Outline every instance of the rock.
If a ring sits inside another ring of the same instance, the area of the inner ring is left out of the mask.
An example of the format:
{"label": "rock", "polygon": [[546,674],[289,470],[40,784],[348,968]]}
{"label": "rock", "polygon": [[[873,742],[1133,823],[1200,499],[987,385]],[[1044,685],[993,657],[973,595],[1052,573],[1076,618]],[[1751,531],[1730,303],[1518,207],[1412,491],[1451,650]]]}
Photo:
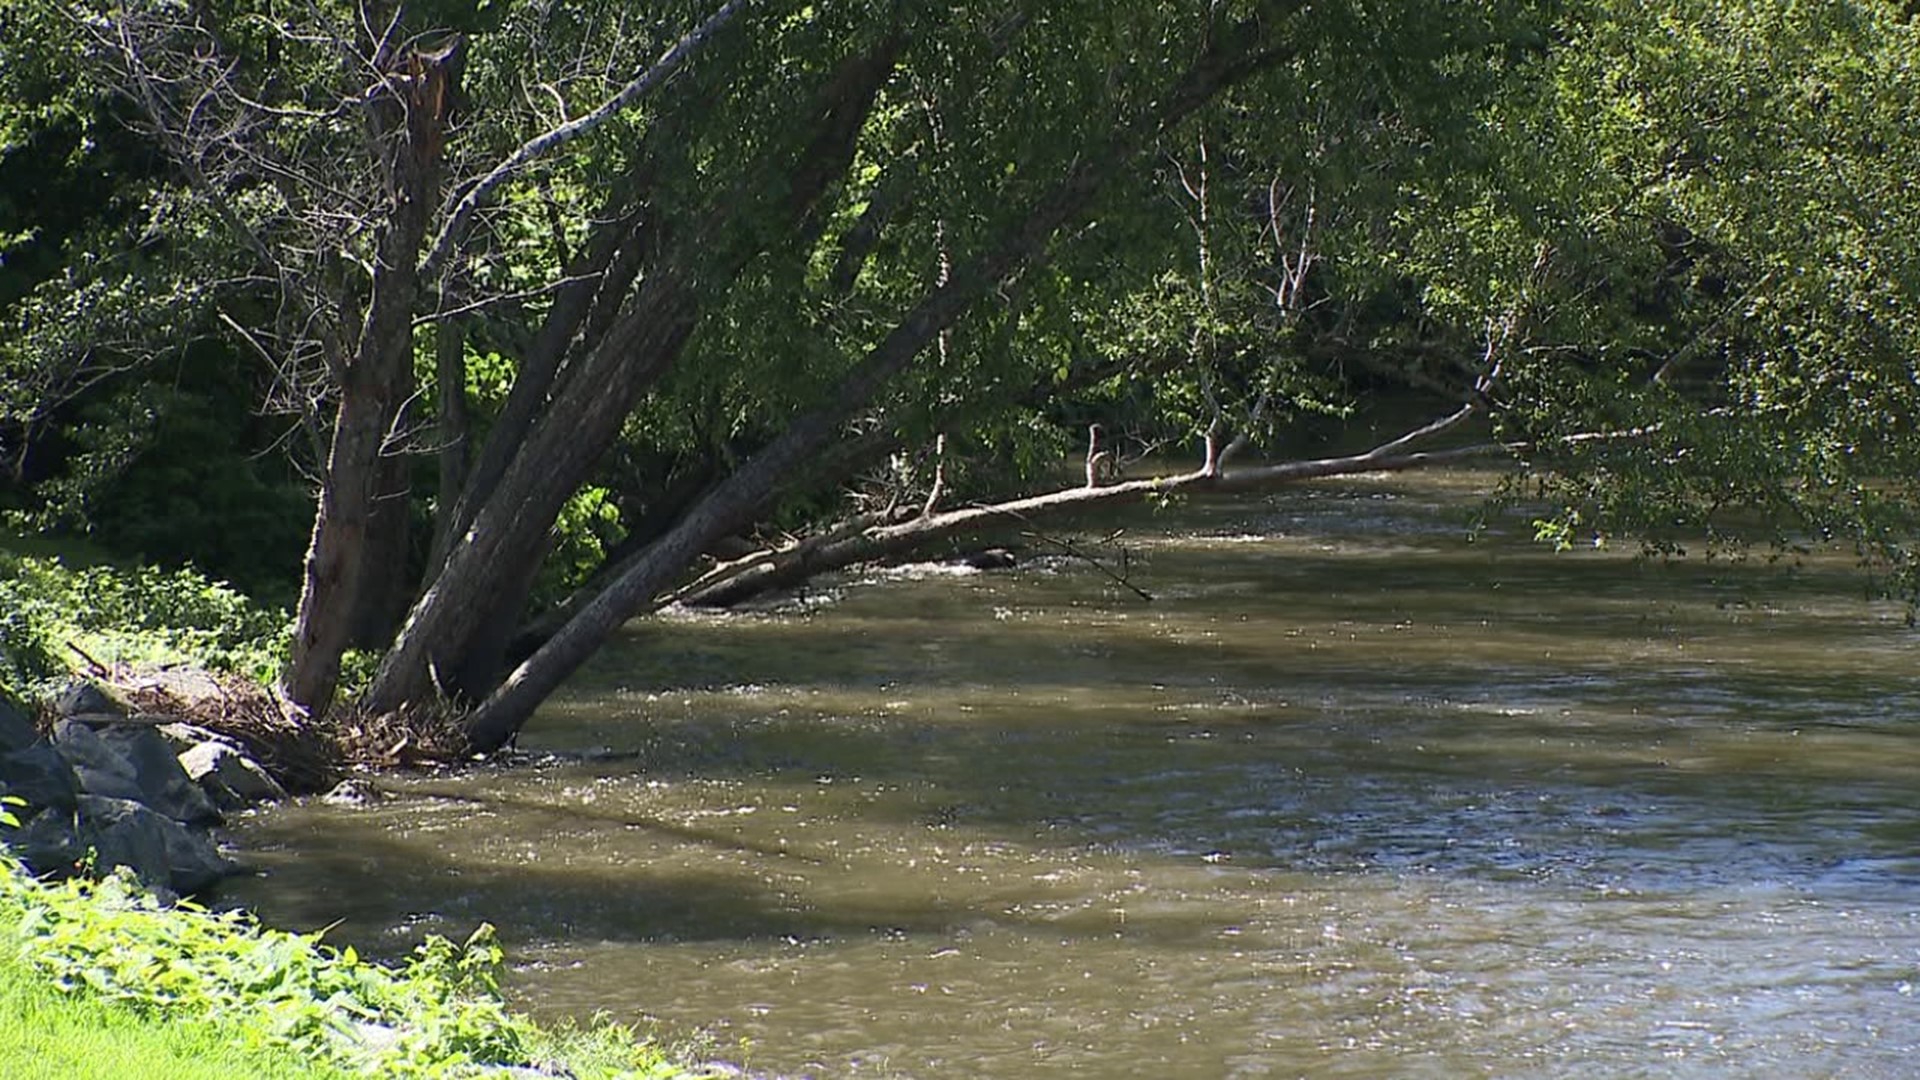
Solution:
{"label": "rock", "polygon": [[165,844],[167,863],[167,886],[181,895],[191,895],[210,887],[222,879],[242,871],[240,865],[225,856],[211,835],[205,831],[189,828],[167,817],[153,814]]}
{"label": "rock", "polygon": [[170,743],[177,754],[182,753],[200,744],[212,741],[231,741],[206,728],[183,721],[163,724],[156,727],[156,731]]}
{"label": "rock", "polygon": [[91,795],[136,801],[175,821],[192,824],[219,822],[221,814],[203,790],[187,775],[167,741],[152,726],[111,726],[96,732],[86,724],[68,718],[55,726],[54,747],[72,764],[83,791]]}
{"label": "rock", "polygon": [[286,799],[288,793],[265,770],[230,741],[213,737],[179,754],[177,760],[187,775],[195,781],[217,807],[228,811]]}
{"label": "rock", "polygon": [[45,740],[0,756],[0,790],[25,800],[30,808],[73,811],[80,790],[78,780],[71,765]]}
{"label": "rock", "polygon": [[53,702],[56,713],[64,718],[85,714],[94,715],[103,714],[122,717],[128,711],[97,685],[91,682],[76,680],[62,689]]}
{"label": "rock", "polygon": [[181,765],[173,748],[153,726],[114,726],[98,732],[103,741],[117,749],[132,764],[145,797],[139,800],[153,810],[177,821],[189,824],[217,824],[223,817],[209,797]]}
{"label": "rock", "polygon": [[962,557],[962,563],[977,570],[1005,569],[1014,567],[1017,563],[1017,558],[1013,552],[1005,548],[996,547],[968,553]]}
{"label": "rock", "polygon": [[209,836],[187,827],[134,801],[85,795],[79,798],[77,838],[82,851],[93,850],[95,872],[104,872],[116,866],[127,866],[143,884],[185,895],[205,889],[239,868],[223,856]]}
{"label": "rock", "polygon": [[32,718],[28,711],[0,690],[0,754],[8,753],[26,748],[38,740],[39,736]]}
{"label": "rock", "polygon": [[40,875],[67,877],[77,873],[87,849],[78,836],[78,824],[74,810],[46,809],[28,820],[21,829],[8,837],[8,844],[29,869]]}
{"label": "rock", "polygon": [[321,797],[321,801],[330,805],[346,807],[364,807],[384,800],[386,796],[366,780],[348,779],[342,781]]}
{"label": "rock", "polygon": [[87,793],[109,798],[140,799],[142,792],[132,763],[100,737],[91,726],[71,719],[65,719],[56,724],[53,736],[54,749],[69,763],[78,779],[80,789]]}
{"label": "rock", "polygon": [[34,816],[10,840],[15,851],[34,873],[59,877],[72,876],[86,869],[101,875],[115,867],[126,866],[142,884],[157,891],[163,900],[203,890],[239,869],[204,832],[192,830],[133,801],[81,795],[74,811],[46,810]]}

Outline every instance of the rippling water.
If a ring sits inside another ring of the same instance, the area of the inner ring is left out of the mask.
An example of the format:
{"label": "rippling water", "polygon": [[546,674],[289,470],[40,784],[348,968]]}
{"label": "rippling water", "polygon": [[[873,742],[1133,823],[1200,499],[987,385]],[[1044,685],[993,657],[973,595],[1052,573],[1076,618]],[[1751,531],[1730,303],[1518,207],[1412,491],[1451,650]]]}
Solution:
{"label": "rippling water", "polygon": [[238,835],[266,872],[233,893],[285,926],[344,922],[333,937],[391,953],[428,931],[463,934],[482,918],[501,926],[519,1004],[543,1015],[596,1013],[710,1035],[713,1051],[787,1074],[935,1077],[1724,1077],[1907,1077],[1920,1071],[1920,695],[1902,610],[1867,603],[1844,561],[1650,564],[1608,552],[1553,554],[1493,534],[1469,544],[1463,523],[1480,478],[1461,475],[1359,481],[1133,519],[1120,542],[1145,602],[1068,558],[1038,558],[1004,575],[909,569],[841,583],[756,614],[664,617],[636,624],[526,732],[533,765],[454,776],[381,779],[398,797],[363,811],[300,804],[257,815]]}

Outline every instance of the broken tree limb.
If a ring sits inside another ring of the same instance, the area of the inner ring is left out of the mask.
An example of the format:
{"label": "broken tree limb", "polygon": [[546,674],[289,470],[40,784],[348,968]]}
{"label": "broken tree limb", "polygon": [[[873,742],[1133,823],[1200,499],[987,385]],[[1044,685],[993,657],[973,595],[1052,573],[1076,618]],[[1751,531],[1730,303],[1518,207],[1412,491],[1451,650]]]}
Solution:
{"label": "broken tree limb", "polygon": [[[1117,573],[1099,559],[1085,551],[1069,539],[1049,534],[1030,523],[1026,534],[1033,538],[1056,547],[1070,557],[1080,560],[1118,585],[1130,590],[1143,601],[1152,602],[1155,597],[1131,582],[1127,571],[1127,553],[1124,547],[1120,548],[1122,571]],[[1109,543],[1118,538],[1120,532],[1116,532],[1104,540]]]}
{"label": "broken tree limb", "polygon": [[818,574],[861,563],[896,558],[919,547],[967,531],[1011,523],[1026,525],[1040,517],[1106,506],[1125,505],[1176,494],[1226,494],[1266,491],[1313,479],[1364,473],[1403,471],[1515,454],[1526,449],[1520,444],[1486,443],[1426,452],[1383,452],[1389,447],[1405,445],[1402,438],[1361,454],[1266,465],[1213,474],[1205,467],[1189,472],[1123,481],[1099,487],[1077,486],[1004,502],[974,505],[896,524],[874,526],[832,542],[808,545],[804,550],[770,552],[720,579],[675,594],[673,599],[692,606],[726,607],[768,590],[790,588]]}

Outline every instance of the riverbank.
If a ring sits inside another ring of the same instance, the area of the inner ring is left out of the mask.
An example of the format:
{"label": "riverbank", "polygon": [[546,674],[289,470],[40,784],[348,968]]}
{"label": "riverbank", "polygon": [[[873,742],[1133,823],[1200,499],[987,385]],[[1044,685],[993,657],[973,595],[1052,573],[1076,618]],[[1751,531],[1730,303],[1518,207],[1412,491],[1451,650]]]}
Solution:
{"label": "riverbank", "polygon": [[[614,1025],[541,1027],[507,1009],[496,984],[502,953],[484,922],[462,945],[430,937],[399,965],[380,965],[306,935],[264,928],[243,912],[215,913],[181,900],[242,868],[222,851],[212,830],[236,812],[289,797],[279,781],[230,739],[165,713],[130,711],[125,696],[143,685],[125,679],[110,687],[80,681],[38,707],[39,720],[0,694],[0,1017],[0,1076],[446,1076],[690,1077],[738,1074],[729,1067],[697,1065]],[[146,706],[162,692],[148,686]],[[194,717],[211,720],[209,704]]]}
{"label": "riverbank", "polygon": [[[242,914],[215,914],[175,899],[240,868],[219,849],[213,827],[255,805],[326,790],[354,759],[407,759],[429,745],[419,733],[361,728],[319,734],[288,724],[258,680],[284,650],[284,619],[193,573],[122,570],[0,552],[0,796],[8,796],[0,826],[0,1076],[52,1078],[446,1076],[696,1077],[741,1075],[610,1024],[541,1026],[506,1008],[495,983],[502,954],[485,925],[462,945],[433,937],[400,964],[378,965],[311,935],[268,929]],[[80,660],[91,680],[72,681],[68,655]]]}
{"label": "riverbank", "polygon": [[17,926],[0,924],[0,1073],[16,1080],[117,1080],[132,1076],[165,1076],[173,1080],[224,1080],[240,1076],[272,1080],[330,1079],[352,1075],[308,1062],[286,1052],[244,1050],[240,1033],[214,1023],[155,1019],[123,1005],[62,990],[21,957]]}
{"label": "riverbank", "polygon": [[484,925],[462,945],[431,939],[402,965],[390,967],[362,960],[351,947],[335,950],[319,937],[268,929],[239,913],[217,914],[187,903],[163,907],[125,872],[97,881],[42,882],[29,877],[13,858],[0,852],[0,1074],[11,1077],[236,1076],[291,1077],[467,1077],[688,1078],[738,1075],[728,1067],[694,1065],[616,1025],[544,1028],[507,1009],[496,987],[502,953]]}

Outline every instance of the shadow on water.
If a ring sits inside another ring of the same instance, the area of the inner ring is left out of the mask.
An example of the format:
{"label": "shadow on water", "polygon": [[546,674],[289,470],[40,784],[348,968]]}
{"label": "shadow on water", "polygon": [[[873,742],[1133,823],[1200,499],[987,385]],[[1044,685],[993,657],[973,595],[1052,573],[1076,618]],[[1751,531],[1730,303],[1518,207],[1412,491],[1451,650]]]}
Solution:
{"label": "shadow on water", "polygon": [[1360,485],[1233,507],[1195,505],[1132,536],[1131,569],[1157,600],[1139,604],[1067,560],[1033,559],[1013,574],[964,576],[925,566],[854,580],[757,614],[649,619],[604,653],[527,733],[521,766],[379,780],[394,798],[359,810],[304,803],[257,816],[240,833],[267,876],[232,889],[279,924],[329,925],[365,951],[397,953],[428,930],[459,936],[483,918],[499,926],[517,961],[513,984],[530,1008],[717,1025],[768,1046],[764,1067],[829,1075],[1500,1076],[1893,1076],[1920,1044],[1910,1005],[1920,966],[1920,703],[1895,612],[1863,603],[1843,565],[1645,564],[1600,551],[1554,558],[1499,538],[1462,542],[1456,489]]}
{"label": "shadow on water", "polygon": [[[844,870],[832,856],[741,843],[733,837],[637,818],[505,795],[462,795],[451,800],[416,789],[402,796],[409,819],[431,817],[438,802],[486,820],[510,816],[550,841],[565,844],[569,832],[615,830],[631,830],[699,850],[731,869],[750,864],[767,879],[756,885],[748,875],[675,866],[665,873],[642,873],[620,856],[592,862],[571,858],[560,866],[484,847],[445,854],[411,834],[386,836],[370,828],[280,835],[254,853],[268,868],[297,857],[300,876],[330,880],[336,887],[274,906],[276,921],[311,927],[338,926],[329,938],[364,943],[374,956],[399,957],[426,934],[461,935],[482,920],[495,924],[507,940],[613,943],[737,942],[772,941],[795,943],[860,938],[896,939],[912,934],[940,936],[989,928],[1042,931],[1053,937],[1111,937],[1111,920],[1040,919],[1004,909],[893,894],[843,898],[829,908],[808,904],[778,887],[779,871],[806,865]],[[1128,936],[1143,944],[1183,945],[1214,937],[1218,923],[1212,912],[1166,912],[1134,918]]]}
{"label": "shadow on water", "polygon": [[[935,903],[911,890],[839,897],[828,907],[776,887],[782,872],[805,867],[850,874],[874,852],[839,850],[848,821],[904,844],[1007,841],[1063,863],[1092,851],[1185,865],[1321,874],[1428,874],[1595,889],[1674,890],[1757,884],[1833,894],[1920,886],[1920,801],[1910,797],[1920,755],[1908,732],[1846,732],[1854,766],[1841,769],[1804,732],[1737,723],[1722,743],[1663,717],[1560,727],[1547,739],[1536,712],[1507,715],[1436,699],[1389,720],[1363,705],[1358,721],[1314,707],[1295,717],[1244,703],[1184,717],[1111,717],[1109,708],[1049,709],[1047,718],[943,724],[806,715],[655,724],[626,752],[554,754],[541,763],[456,778],[387,781],[398,802],[351,824],[330,808],[283,813],[253,833],[257,859],[297,859],[300,878],[334,884],[311,895],[307,925],[346,920],[356,935],[375,931],[399,945],[487,918],[514,940],[678,941],[829,938],[880,932],[938,932],[977,922],[1008,923],[1000,904]],[[856,806],[815,798],[809,812],[830,825],[824,843],[800,829],[767,834],[703,815],[687,818],[684,805],[600,794],[648,791],[650,785],[752,790],[761,803],[727,808],[747,817],[784,792],[794,805],[837,787],[859,793]]]}

